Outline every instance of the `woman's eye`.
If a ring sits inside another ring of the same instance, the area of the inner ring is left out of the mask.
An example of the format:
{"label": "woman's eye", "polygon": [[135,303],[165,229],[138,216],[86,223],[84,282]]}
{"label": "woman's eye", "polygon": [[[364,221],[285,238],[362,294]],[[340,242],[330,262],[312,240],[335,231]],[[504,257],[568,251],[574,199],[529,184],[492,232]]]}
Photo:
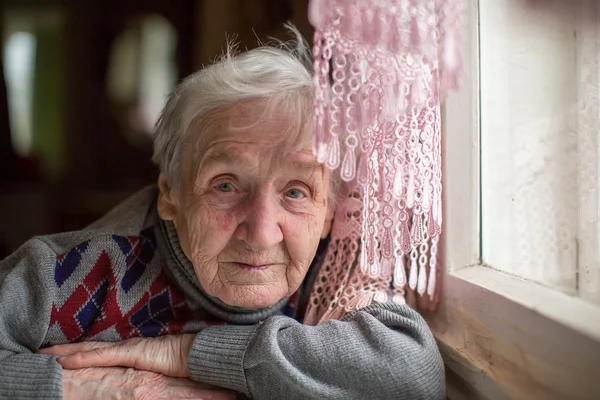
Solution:
{"label": "woman's eye", "polygon": [[215,186],[216,189],[221,192],[231,192],[235,191],[233,184],[226,182],[222,183],[220,183]]}
{"label": "woman's eye", "polygon": [[301,199],[305,197],[305,195],[301,190],[297,189],[291,189],[286,192],[286,196],[295,199]]}

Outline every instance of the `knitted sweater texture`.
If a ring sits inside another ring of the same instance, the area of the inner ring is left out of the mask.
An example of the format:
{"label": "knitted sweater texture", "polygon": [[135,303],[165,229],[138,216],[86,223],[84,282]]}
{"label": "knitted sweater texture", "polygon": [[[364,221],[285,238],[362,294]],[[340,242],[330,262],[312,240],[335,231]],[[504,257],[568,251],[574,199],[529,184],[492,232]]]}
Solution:
{"label": "knitted sweater texture", "polygon": [[34,238],[0,263],[0,399],[62,399],[62,369],[53,356],[34,354],[41,347],[87,340],[118,341],[133,337],[153,337],[166,334],[195,333],[196,337],[188,358],[190,377],[196,381],[232,389],[254,399],[380,399],[443,399],[445,394],[443,365],[434,340],[424,320],[409,307],[390,304],[373,305],[346,316],[343,321],[329,321],[316,327],[304,325],[295,320],[297,295],[282,300],[272,307],[251,311],[229,306],[204,292],[196,279],[192,266],[182,251],[173,225],[157,217],[155,205],[157,190],[152,186],[143,190],[113,210],[103,218],[84,230]]}

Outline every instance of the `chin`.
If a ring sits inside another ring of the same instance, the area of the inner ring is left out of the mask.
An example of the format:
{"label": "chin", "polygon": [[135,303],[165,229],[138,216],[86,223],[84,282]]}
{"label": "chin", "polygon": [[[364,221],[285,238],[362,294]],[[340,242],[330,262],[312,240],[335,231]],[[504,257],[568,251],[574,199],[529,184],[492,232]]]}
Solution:
{"label": "chin", "polygon": [[288,295],[287,291],[274,290],[270,287],[262,285],[238,285],[225,288],[217,297],[226,304],[231,306],[238,307],[249,310],[256,310],[273,306]]}

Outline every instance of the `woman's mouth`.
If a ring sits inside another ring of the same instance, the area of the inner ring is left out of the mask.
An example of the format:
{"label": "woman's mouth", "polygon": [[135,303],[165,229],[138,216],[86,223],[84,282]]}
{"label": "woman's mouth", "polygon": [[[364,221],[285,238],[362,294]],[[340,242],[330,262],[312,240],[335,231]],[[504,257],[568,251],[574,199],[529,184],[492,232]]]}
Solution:
{"label": "woman's mouth", "polygon": [[250,270],[262,270],[267,269],[270,265],[271,264],[259,265],[254,265],[252,264],[240,263],[237,262],[235,263],[238,267]]}

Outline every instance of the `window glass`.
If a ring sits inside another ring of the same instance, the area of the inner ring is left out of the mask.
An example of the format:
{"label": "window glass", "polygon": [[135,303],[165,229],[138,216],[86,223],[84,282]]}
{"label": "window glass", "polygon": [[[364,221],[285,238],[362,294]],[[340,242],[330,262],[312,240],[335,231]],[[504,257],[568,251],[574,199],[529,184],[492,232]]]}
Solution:
{"label": "window glass", "polygon": [[600,32],[597,1],[570,2],[552,1],[543,3],[518,0],[487,0],[479,3],[480,25],[481,188],[482,256],[484,263],[496,269],[600,303],[600,277],[598,250],[598,131],[599,127],[598,100],[598,55]]}

